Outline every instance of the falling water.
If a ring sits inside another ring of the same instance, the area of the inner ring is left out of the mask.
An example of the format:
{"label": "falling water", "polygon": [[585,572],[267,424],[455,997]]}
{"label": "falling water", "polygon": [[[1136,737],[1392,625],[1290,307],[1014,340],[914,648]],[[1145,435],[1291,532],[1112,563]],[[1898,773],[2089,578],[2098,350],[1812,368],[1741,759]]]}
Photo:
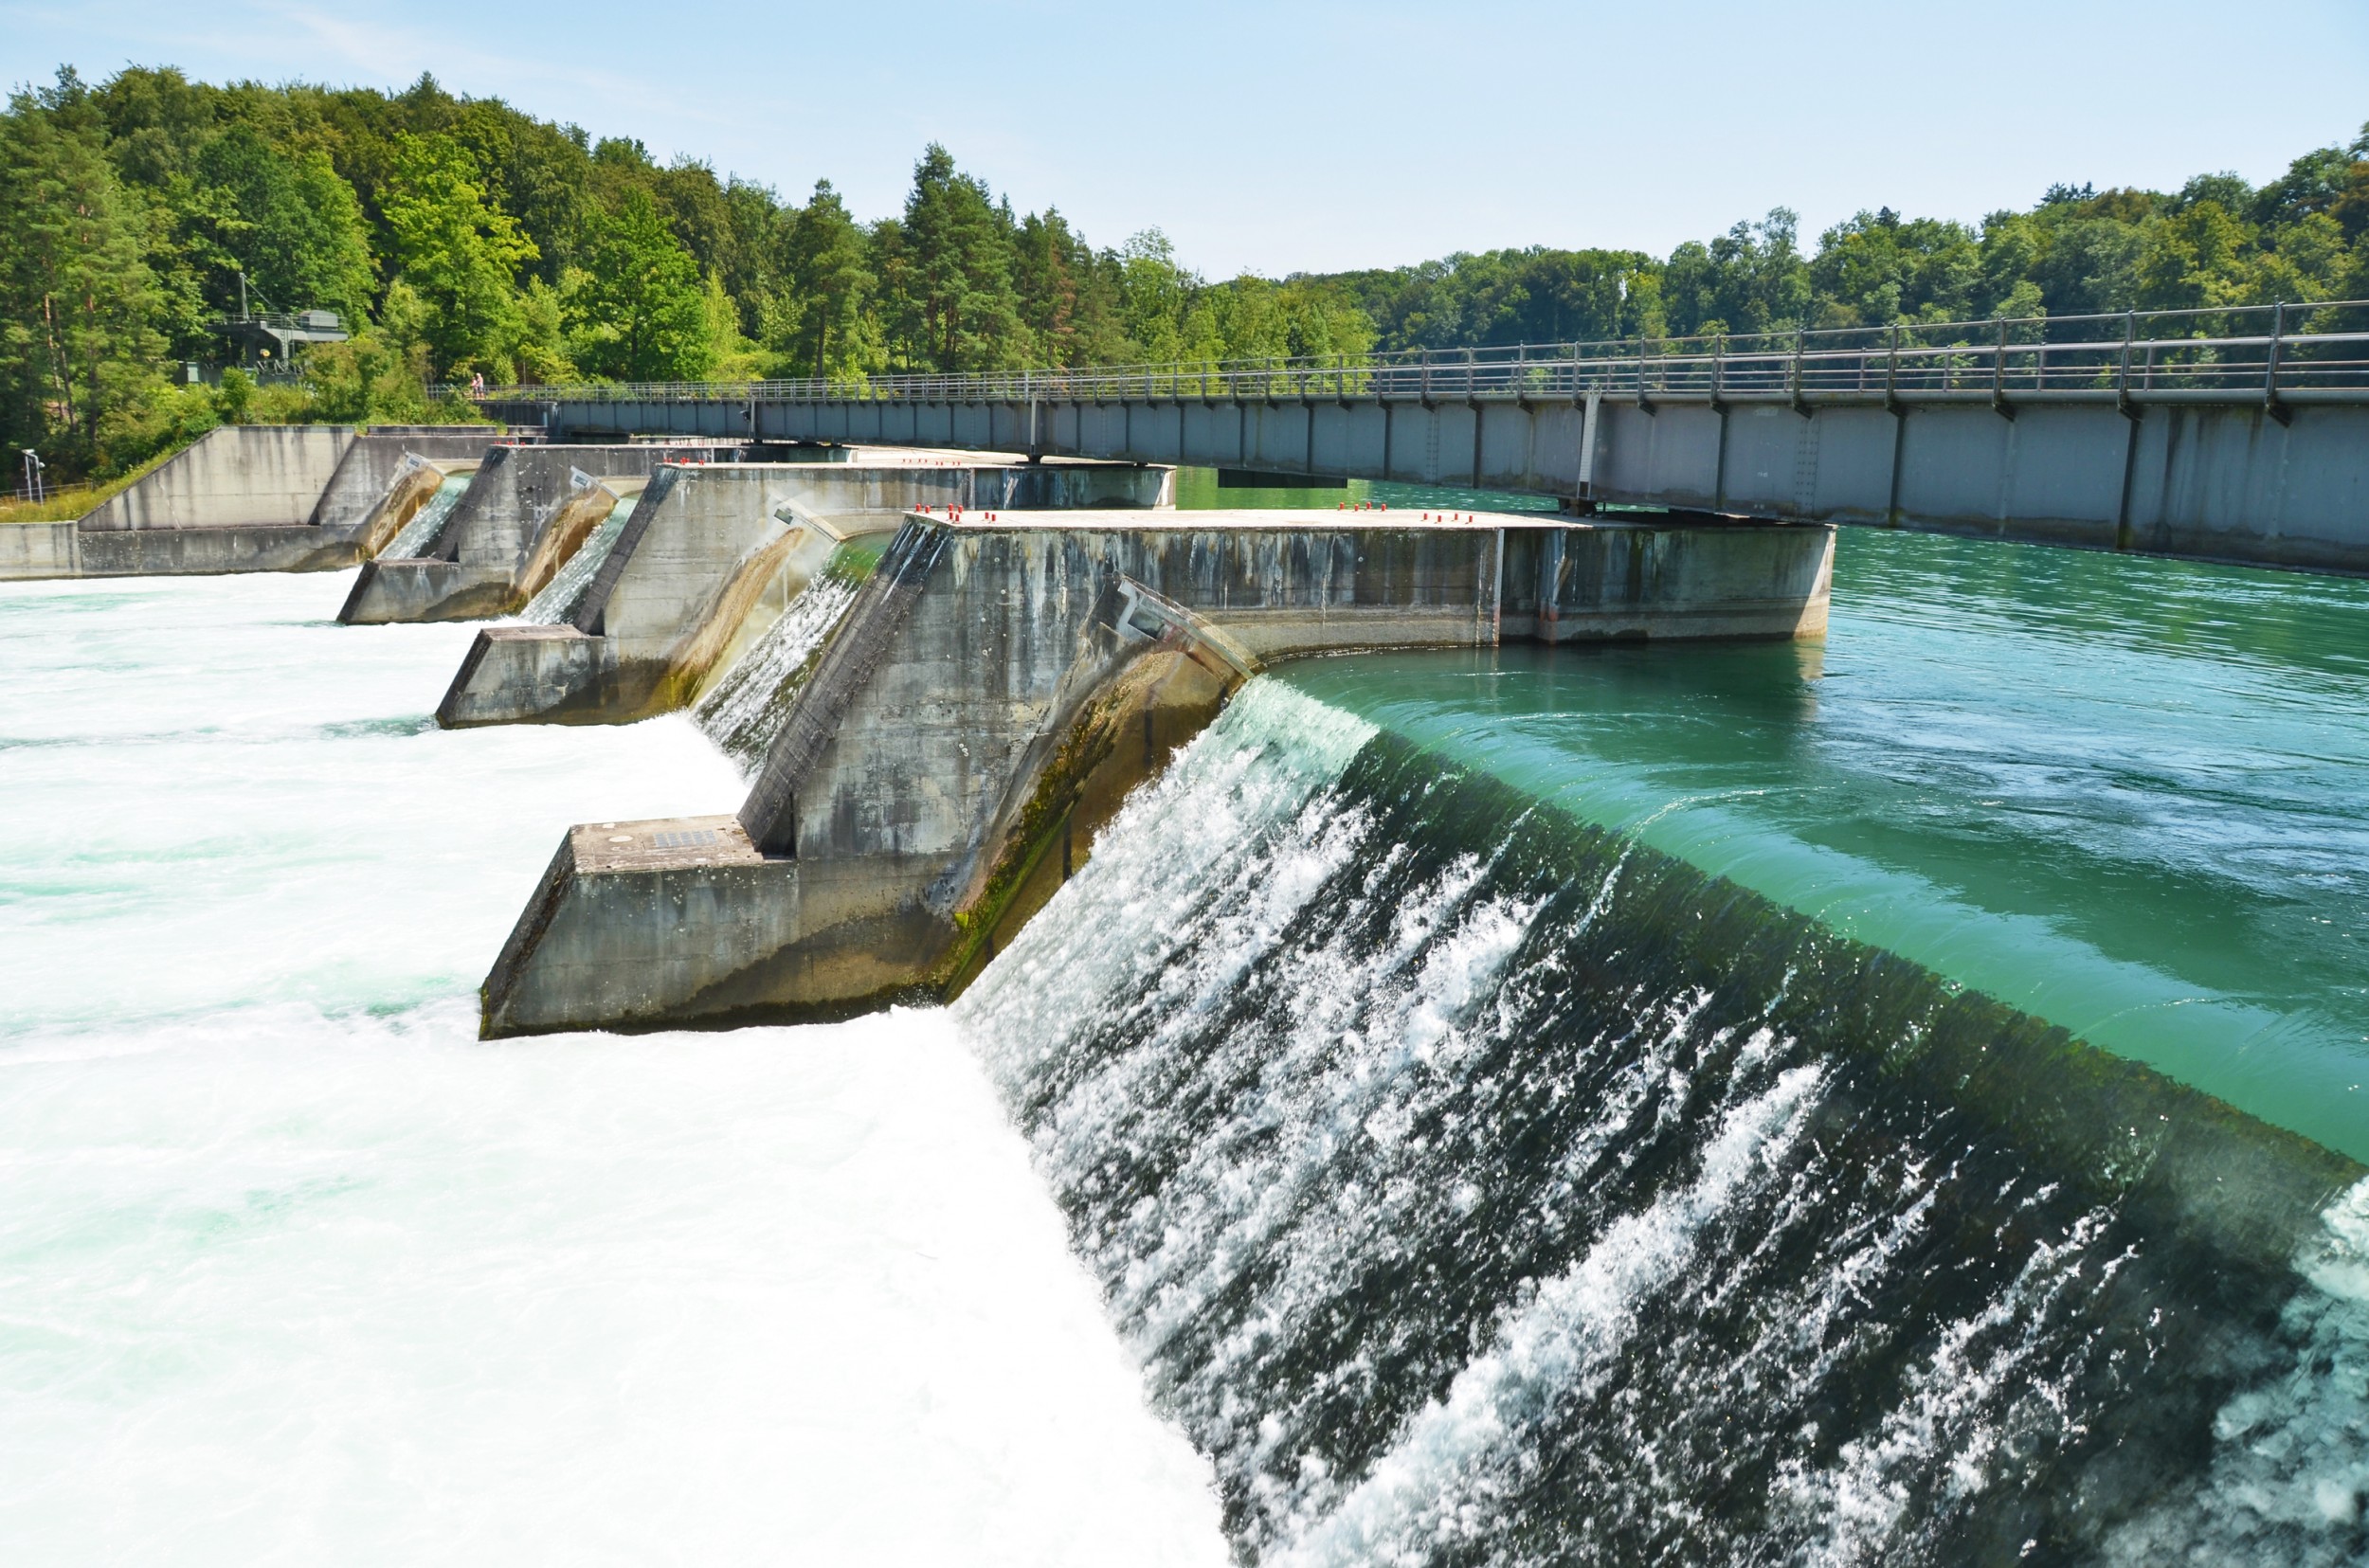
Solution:
{"label": "falling water", "polygon": [[1216,1464],[1229,1531],[1244,1559],[1282,1564],[2143,1562],[2195,1546],[2211,1560],[2329,1565],[2360,1560],[2369,1482],[2369,1188],[2358,1164],[2069,1038],[2063,1032],[1265,677],[1122,811],[1084,866],[955,1009],[1011,1104],[1160,1402]]}
{"label": "falling water", "polygon": [[770,748],[814,660],[853,603],[861,580],[849,571],[827,569],[814,577],[695,708],[694,716],[700,729],[748,772],[753,772]]}
{"label": "falling water", "polygon": [[520,612],[520,619],[529,623],[556,624],[571,620],[591,582],[620,538],[640,499],[638,494],[620,498],[601,523],[589,532],[576,550]]}
{"label": "falling water", "polygon": [[433,548],[475,475],[474,471],[450,475],[380,552],[380,559],[420,559]]}

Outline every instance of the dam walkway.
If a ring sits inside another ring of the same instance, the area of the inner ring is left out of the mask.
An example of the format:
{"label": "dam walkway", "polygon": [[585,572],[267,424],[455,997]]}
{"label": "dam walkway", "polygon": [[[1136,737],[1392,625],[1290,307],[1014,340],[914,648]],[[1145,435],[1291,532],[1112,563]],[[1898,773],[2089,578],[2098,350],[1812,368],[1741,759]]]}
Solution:
{"label": "dam walkway", "polygon": [[1619,506],[1889,527],[2346,572],[2369,569],[2369,304],[2345,302],[1740,335],[1482,348],[1232,362],[820,380],[513,387],[487,396],[487,411],[564,441],[660,435],[953,448],[1221,468],[1270,484],[1380,480],[1555,496],[1578,513]]}

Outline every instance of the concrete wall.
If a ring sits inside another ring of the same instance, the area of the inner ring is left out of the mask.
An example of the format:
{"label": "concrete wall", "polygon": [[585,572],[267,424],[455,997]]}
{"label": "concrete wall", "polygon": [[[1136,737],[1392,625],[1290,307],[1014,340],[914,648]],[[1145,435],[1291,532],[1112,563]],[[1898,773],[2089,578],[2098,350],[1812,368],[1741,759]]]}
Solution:
{"label": "concrete wall", "polygon": [[[745,643],[748,618],[779,609],[841,540],[854,533],[895,531],[913,508],[1031,506],[1153,508],[1172,501],[1172,473],[1164,469],[1090,464],[929,465],[750,464],[663,466],[648,485],[580,605],[572,625],[595,645],[560,649],[549,637],[522,638],[497,627],[481,634],[439,710],[440,721],[451,727],[528,720],[614,723],[685,704],[726,648]],[[781,520],[785,514],[812,516],[824,526],[798,532]]]}
{"label": "concrete wall", "polygon": [[407,427],[365,431],[353,441],[305,520],[317,527],[353,532],[360,530],[387,494],[408,458],[414,457],[436,463],[481,459],[489,447],[512,438],[500,426],[468,425]]}
{"label": "concrete wall", "polygon": [[208,434],[69,527],[78,537],[43,543],[30,534],[0,537],[0,578],[217,573],[265,570],[331,570],[352,566],[362,555],[357,543],[395,481],[407,455],[475,459],[497,432],[485,426],[416,427],[358,435],[343,426],[226,426]]}
{"label": "concrete wall", "polygon": [[2369,403],[2297,392],[2283,399],[2284,424],[2257,399],[2136,389],[2125,406],[2109,391],[2058,391],[1993,404],[1986,392],[1925,394],[1892,406],[1877,392],[1817,395],[1799,406],[1782,394],[1658,396],[1643,406],[1633,396],[1525,397],[1489,391],[1476,397],[1177,398],[1165,393],[1080,403],[852,399],[841,402],[561,402],[557,419],[599,417],[617,428],[692,434],[744,430],[760,438],[981,449],[1464,486],[1761,517],[1871,524],[2310,569],[2369,573]]}
{"label": "concrete wall", "polygon": [[340,569],[354,563],[352,536],[305,525],[267,527],[221,526],[181,529],[126,529],[82,532],[74,523],[0,525],[0,580],[114,576],[219,574],[257,571],[317,571]]}
{"label": "concrete wall", "polygon": [[500,445],[488,450],[431,550],[432,564],[381,560],[366,565],[338,618],[347,624],[487,619],[519,607],[518,583],[541,533],[576,492],[575,478],[647,477],[667,463],[729,461],[737,455],[737,446],[696,448],[645,443],[584,446]]}
{"label": "concrete wall", "polygon": [[81,519],[84,532],[124,530],[303,525],[309,521],[356,435],[351,427],[324,425],[284,426],[245,425],[218,427]]}
{"label": "concrete wall", "polygon": [[57,522],[0,524],[0,581],[69,577],[81,575],[77,527],[73,521]]}
{"label": "concrete wall", "polygon": [[1231,686],[1267,661],[1340,649],[1414,645],[1489,646],[1504,636],[1796,636],[1823,627],[1834,537],[1826,527],[1712,526],[1694,529],[1540,525],[1491,517],[1473,527],[1353,527],[1335,514],[1263,513],[1156,524],[1122,514],[1087,514],[1027,525],[913,521],[899,534],[799,697],[731,832],[707,822],[691,840],[666,823],[628,824],[566,843],[485,986],[485,1027],[491,1035],[610,1023],[826,1013],[957,982],[1045,894],[1057,838],[1066,867],[1091,820],[1205,723]]}

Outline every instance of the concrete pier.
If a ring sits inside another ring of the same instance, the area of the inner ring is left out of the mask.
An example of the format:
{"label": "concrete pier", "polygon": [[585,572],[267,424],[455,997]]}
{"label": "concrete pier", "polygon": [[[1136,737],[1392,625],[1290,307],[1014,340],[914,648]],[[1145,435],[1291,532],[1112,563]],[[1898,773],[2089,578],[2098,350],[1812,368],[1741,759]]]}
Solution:
{"label": "concrete pier", "polygon": [[495,626],[479,633],[438,712],[447,728],[511,722],[621,722],[688,705],[850,540],[895,532],[913,508],[964,505],[1153,508],[1172,499],[1172,471],[1127,465],[896,463],[881,465],[791,463],[660,467],[569,622],[562,626]]}
{"label": "concrete pier", "polygon": [[341,569],[363,558],[367,537],[409,463],[474,460],[505,432],[482,425],[404,427],[358,432],[348,426],[226,426],[215,429],[74,523],[0,525],[0,579]]}
{"label": "concrete pier", "polygon": [[497,447],[486,453],[433,547],[424,558],[373,560],[359,574],[337,619],[347,624],[486,619],[514,611],[525,603],[524,576],[544,532],[590,484],[614,477],[645,479],[668,462],[734,462],[746,450],[739,444],[642,444]]}
{"label": "concrete pier", "polygon": [[907,520],[808,682],[737,817],[573,829],[483,985],[483,1030],[489,1036],[566,1029],[826,1016],[958,988],[1057,888],[1124,795],[1207,723],[1240,681],[1274,661],[1320,653],[1399,646],[1492,647],[1507,638],[1552,640],[1817,636],[1825,626],[1834,541],[1829,525],[1577,523],[1503,515],[1430,525],[1329,512],[1165,514],[1097,513]]}

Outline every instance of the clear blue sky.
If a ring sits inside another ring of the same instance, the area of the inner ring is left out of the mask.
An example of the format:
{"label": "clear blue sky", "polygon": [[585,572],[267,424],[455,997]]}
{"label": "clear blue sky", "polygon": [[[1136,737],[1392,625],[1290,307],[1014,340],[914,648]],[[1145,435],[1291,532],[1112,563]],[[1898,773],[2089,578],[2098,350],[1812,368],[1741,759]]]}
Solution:
{"label": "clear blue sky", "polygon": [[1162,225],[1188,262],[1213,275],[1402,263],[1456,250],[1534,243],[1668,248],[1781,204],[1799,210],[1807,235],[1866,206],[1976,220],[1996,207],[2028,206],[2053,181],[2175,187],[2193,172],[2232,169],[2259,183],[2306,148],[2350,139],[2369,117],[2369,5],[2360,0],[1935,3],[1533,3],[1194,4],[938,3],[696,5],[391,3],[363,7],[265,0],[0,0],[0,73],[12,84],[45,79],[63,62],[98,81],[126,63],[178,64],[194,76],[403,87],[427,69],[455,93],[501,97],[535,114],[643,140],[661,159],[686,153],[799,196],[828,176],[866,218],[895,209],[922,145],[935,138],[1022,209],[1056,204],[1098,244]]}

